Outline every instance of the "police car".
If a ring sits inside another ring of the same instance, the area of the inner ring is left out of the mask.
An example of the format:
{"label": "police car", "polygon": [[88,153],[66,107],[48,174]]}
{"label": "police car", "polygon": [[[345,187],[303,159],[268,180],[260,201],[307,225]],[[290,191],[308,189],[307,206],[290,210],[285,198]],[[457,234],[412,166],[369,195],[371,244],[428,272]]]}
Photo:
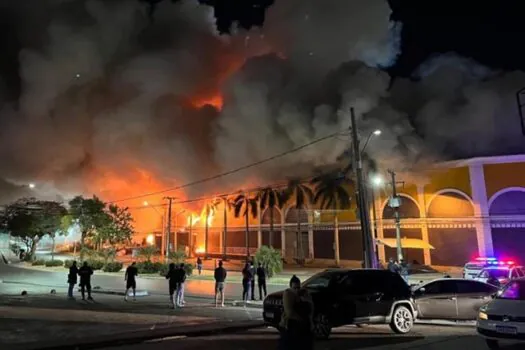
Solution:
{"label": "police car", "polygon": [[505,264],[494,266],[490,266],[483,269],[474,279],[481,282],[492,284],[498,286],[504,285],[511,280],[520,278],[525,277],[525,272],[523,267],[514,265],[513,262],[506,262]]}
{"label": "police car", "polygon": [[482,272],[483,269],[491,267],[501,267],[506,268],[515,266],[515,262],[511,260],[499,260],[493,257],[479,257],[469,262],[464,266],[463,273],[463,278],[468,279],[477,279],[478,275]]}

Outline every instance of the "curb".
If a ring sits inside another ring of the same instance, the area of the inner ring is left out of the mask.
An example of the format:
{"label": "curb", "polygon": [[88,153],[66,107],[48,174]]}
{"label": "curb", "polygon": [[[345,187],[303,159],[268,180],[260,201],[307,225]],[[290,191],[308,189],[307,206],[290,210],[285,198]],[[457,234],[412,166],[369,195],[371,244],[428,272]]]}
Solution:
{"label": "curb", "polygon": [[[259,309],[263,309],[263,305],[262,302],[257,302],[249,301],[247,302],[246,303],[246,307],[254,308]],[[245,307],[245,302],[242,300],[233,300],[232,303],[233,306]]]}
{"label": "curb", "polygon": [[245,321],[242,323],[238,323],[222,326],[216,324],[204,325],[196,329],[195,325],[179,326],[172,326],[168,328],[161,329],[147,330],[125,333],[116,336],[104,336],[100,337],[96,340],[90,340],[76,341],[49,343],[44,345],[41,343],[33,343],[16,345],[12,345],[9,349],[44,350],[68,350],[72,349],[81,350],[102,348],[144,343],[148,341],[160,340],[167,338],[180,336],[185,337],[199,337],[243,331],[263,327],[264,321]]}

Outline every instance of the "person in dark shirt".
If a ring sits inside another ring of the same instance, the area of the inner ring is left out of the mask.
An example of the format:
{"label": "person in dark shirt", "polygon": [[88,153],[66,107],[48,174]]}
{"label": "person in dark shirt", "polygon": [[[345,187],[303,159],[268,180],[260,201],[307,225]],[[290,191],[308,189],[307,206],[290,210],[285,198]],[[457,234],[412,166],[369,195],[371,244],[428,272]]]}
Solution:
{"label": "person in dark shirt", "polygon": [[224,286],[227,275],[227,271],[226,270],[223,266],[223,262],[219,260],[218,266],[215,270],[214,272],[215,286],[215,300],[216,308],[218,305],[218,297],[220,293],[221,305],[223,308],[224,306],[224,298],[225,300],[224,291]]}
{"label": "person in dark shirt", "polygon": [[88,296],[88,300],[93,300],[92,296],[91,295],[91,276],[93,275],[93,271],[91,267],[89,267],[87,262],[84,262],[82,267],[78,270],[78,274],[80,277],[80,286],[81,288],[82,300],[85,300],[85,290],[87,289]]}
{"label": "person in dark shirt", "polygon": [[251,283],[253,279],[253,276],[250,269],[250,266],[247,262],[242,272],[243,280],[242,278],[243,293],[242,298],[245,304],[245,307],[247,302],[250,297],[251,292],[250,291],[251,287]]}
{"label": "person in dark shirt", "polygon": [[76,261],[73,261],[72,266],[69,268],[68,281],[67,281],[69,285],[68,292],[68,298],[70,299],[74,299],[73,292],[75,284],[76,286],[77,280],[77,276],[79,271],[77,266]]}
{"label": "person in dark shirt", "polygon": [[250,261],[250,266],[249,271],[252,277],[250,282],[251,296],[251,300],[254,301],[255,299],[255,279],[256,269],[253,261]]}
{"label": "person in dark shirt", "polygon": [[137,263],[133,262],[132,263],[126,270],[125,275],[126,286],[125,297],[125,301],[129,300],[128,299],[128,294],[130,287],[133,291],[133,299],[135,302],[136,298],[136,276],[138,276],[138,269],[136,268],[136,264]]}
{"label": "person in dark shirt", "polygon": [[198,257],[196,263],[199,275],[201,275],[202,269],[203,266],[202,261],[200,257]]}
{"label": "person in dark shirt", "polygon": [[[261,263],[259,263],[256,271],[258,283],[259,292],[260,300],[262,300],[265,298],[267,294],[266,281],[266,271],[264,267],[263,267]],[[263,297],[263,291],[264,293],[264,298]]]}
{"label": "person in dark shirt", "polygon": [[179,268],[174,263],[170,263],[168,272],[165,278],[169,280],[169,291],[171,304],[174,309],[177,306],[176,299],[176,293],[180,279],[180,275]]}

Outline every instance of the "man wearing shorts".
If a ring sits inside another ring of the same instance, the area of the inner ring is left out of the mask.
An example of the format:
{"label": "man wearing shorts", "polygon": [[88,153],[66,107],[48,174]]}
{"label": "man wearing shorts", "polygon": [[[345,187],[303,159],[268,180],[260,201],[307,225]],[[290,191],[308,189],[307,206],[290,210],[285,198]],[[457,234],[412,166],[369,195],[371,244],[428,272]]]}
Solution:
{"label": "man wearing shorts", "polygon": [[138,270],[135,265],[137,264],[134,261],[126,270],[125,274],[126,286],[125,297],[125,301],[129,300],[128,299],[128,294],[130,287],[133,291],[133,299],[135,302],[136,298],[136,277],[138,274]]}
{"label": "man wearing shorts", "polygon": [[224,302],[225,298],[224,293],[224,286],[227,275],[227,273],[224,267],[223,266],[223,262],[219,260],[218,266],[215,270],[214,274],[215,282],[215,305],[217,308],[219,299],[218,298],[220,293],[221,305],[223,308],[224,306]]}

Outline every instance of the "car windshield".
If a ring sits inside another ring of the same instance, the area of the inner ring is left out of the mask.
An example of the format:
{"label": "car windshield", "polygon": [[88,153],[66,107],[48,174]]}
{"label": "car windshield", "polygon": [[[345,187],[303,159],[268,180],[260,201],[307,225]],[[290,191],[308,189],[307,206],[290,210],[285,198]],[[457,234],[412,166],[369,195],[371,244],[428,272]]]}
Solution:
{"label": "car windshield", "polygon": [[499,293],[498,291],[497,299],[518,300],[525,300],[525,280],[515,281],[511,282],[504,287]]}
{"label": "car windshield", "polygon": [[507,269],[489,269],[491,270],[486,270],[491,277],[494,278],[498,279],[503,278],[507,278],[509,274],[509,270]]}
{"label": "car windshield", "polygon": [[434,269],[429,266],[423,265],[415,265],[417,266],[413,266],[409,267],[408,272],[410,274],[417,274],[434,273],[438,273],[440,272]]}
{"label": "car windshield", "polygon": [[339,280],[343,275],[343,273],[336,271],[326,271],[317,274],[306,280],[302,285],[303,287],[312,289],[325,288],[329,286],[331,282],[332,283]]}

